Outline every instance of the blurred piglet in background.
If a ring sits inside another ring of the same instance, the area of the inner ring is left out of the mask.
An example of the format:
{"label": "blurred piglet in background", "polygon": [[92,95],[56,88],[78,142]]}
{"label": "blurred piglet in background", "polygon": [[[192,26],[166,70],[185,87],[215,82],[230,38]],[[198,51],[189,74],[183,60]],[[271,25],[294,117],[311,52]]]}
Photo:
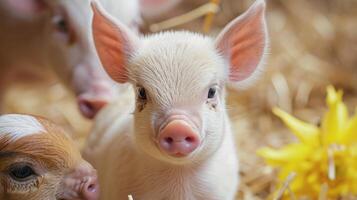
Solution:
{"label": "blurred piglet in background", "polygon": [[[100,199],[107,200],[125,199],[131,193],[135,199],[176,199],[233,200],[238,187],[238,162],[230,123],[225,102],[225,83],[244,85],[257,77],[263,66],[268,40],[265,15],[265,0],[258,0],[250,9],[227,25],[215,40],[196,33],[184,32],[164,32],[141,38],[134,34],[127,27],[110,16],[97,2],[93,2],[94,17],[93,22],[93,34],[98,53],[104,67],[110,76],[119,83],[130,83],[137,89],[122,100],[128,103],[109,105],[98,114],[94,129],[89,138],[89,142],[83,155],[96,167],[103,192]],[[136,99],[135,103],[129,98]]]}
{"label": "blurred piglet in background", "polygon": [[[5,76],[11,71],[19,71],[28,70],[32,67],[40,71],[50,69],[54,71],[66,86],[72,90],[77,97],[80,110],[85,117],[89,118],[93,118],[100,109],[107,103],[113,99],[118,97],[126,87],[115,84],[106,74],[102,68],[95,50],[92,39],[90,28],[92,12],[89,5],[90,0],[0,0],[0,76],[2,90],[5,86],[5,78],[12,79]],[[104,6],[121,21],[137,33],[141,19],[141,13],[147,16],[153,16],[174,6],[180,0],[101,0]]]}
{"label": "blurred piglet in background", "polygon": [[82,159],[79,151],[70,137],[61,128],[49,121],[43,118],[27,115],[15,114],[0,115],[0,200],[97,200],[99,196],[99,188],[96,171],[91,165]]}

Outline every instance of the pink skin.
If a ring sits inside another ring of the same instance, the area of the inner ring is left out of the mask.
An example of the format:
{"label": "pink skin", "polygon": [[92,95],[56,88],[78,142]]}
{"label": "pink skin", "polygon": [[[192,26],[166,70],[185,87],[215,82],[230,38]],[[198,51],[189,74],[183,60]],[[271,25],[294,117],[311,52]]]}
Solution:
{"label": "pink skin", "polygon": [[62,183],[64,190],[60,196],[60,199],[71,200],[97,200],[99,197],[99,192],[100,192],[98,180],[96,170],[95,170],[87,164],[86,165],[82,165],[73,172],[68,175],[63,179]]}
{"label": "pink skin", "polygon": [[178,109],[171,109],[165,112],[162,116],[158,116],[155,121],[154,126],[157,133],[157,143],[160,150],[166,154],[175,157],[185,157],[191,154],[200,146],[202,141],[201,137],[200,132],[202,125],[202,120],[197,112],[192,109],[189,112],[182,108]]}
{"label": "pink skin", "polygon": [[78,105],[81,112],[84,116],[90,119],[94,118],[97,113],[115,97],[113,90],[113,86],[109,84],[106,82],[102,82],[98,81],[98,82],[89,83],[90,90],[82,93],[77,96]]}
{"label": "pink skin", "polygon": [[96,66],[94,60],[92,65],[91,63],[85,64],[81,64],[77,66],[73,69],[73,76],[72,85],[75,90],[77,97],[77,102],[80,110],[83,115],[87,118],[92,119],[106,104],[110,102],[118,95],[116,89],[115,82],[110,80],[110,79],[103,69],[99,68],[100,63],[96,63]]}
{"label": "pink skin", "polygon": [[172,156],[177,157],[183,157],[188,155],[194,151],[200,144],[200,139],[198,134],[186,121],[182,120],[173,120],[168,123],[159,133],[159,146],[161,150]]}
{"label": "pink skin", "polygon": [[78,102],[79,108],[82,114],[86,117],[90,119],[93,119],[98,112],[106,105],[107,105],[108,101],[101,98],[93,97],[95,98],[88,98],[80,96],[78,98]]}

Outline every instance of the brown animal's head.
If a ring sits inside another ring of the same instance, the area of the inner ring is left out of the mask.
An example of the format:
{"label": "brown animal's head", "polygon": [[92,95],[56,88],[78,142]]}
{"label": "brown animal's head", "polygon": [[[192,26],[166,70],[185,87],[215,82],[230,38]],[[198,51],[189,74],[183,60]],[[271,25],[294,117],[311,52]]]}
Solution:
{"label": "brown animal's head", "polygon": [[80,153],[71,139],[62,129],[45,119],[28,115],[12,114],[0,116],[0,199],[8,200],[96,200],[99,195],[99,189],[96,172],[91,165],[82,159]]}

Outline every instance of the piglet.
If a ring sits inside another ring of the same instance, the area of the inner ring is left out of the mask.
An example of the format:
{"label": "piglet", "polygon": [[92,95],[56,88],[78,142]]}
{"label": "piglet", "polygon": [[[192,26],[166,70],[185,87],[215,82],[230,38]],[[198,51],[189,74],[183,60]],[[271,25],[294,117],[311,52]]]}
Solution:
{"label": "piglet", "polygon": [[0,200],[97,200],[99,196],[99,188],[96,171],[89,163],[83,160],[79,151],[71,139],[61,128],[44,118],[27,115],[17,114],[0,115]]}
{"label": "piglet", "polygon": [[[107,76],[102,67],[95,50],[91,34],[90,27],[92,16],[89,0],[0,0],[0,83],[3,88],[4,84],[1,81],[8,77],[9,71],[23,71],[27,70],[32,71],[45,71],[49,69],[55,72],[62,82],[76,95],[80,111],[86,118],[93,118],[100,109],[109,102],[118,97],[127,88],[124,86],[119,86]],[[139,27],[141,20],[141,13],[152,13],[149,11],[156,7],[161,12],[170,7],[176,0],[101,0],[105,7],[119,19],[131,28],[134,32],[138,32]]]}
{"label": "piglet", "polygon": [[227,25],[215,40],[197,33],[184,32],[164,32],[140,38],[134,34],[124,25],[107,14],[98,2],[93,2],[92,6],[94,11],[93,28],[94,41],[101,61],[108,74],[118,83],[130,83],[134,88],[134,92],[129,94],[125,101],[106,108],[97,116],[96,125],[90,137],[84,155],[98,170],[100,183],[103,190],[101,199],[106,200],[126,199],[129,194],[135,199],[196,199],[213,200],[234,199],[238,184],[238,162],[233,137],[225,103],[225,84],[230,83],[238,85],[244,84],[256,78],[262,66],[267,47],[267,32],[265,16],[265,1],[258,0],[250,9]]}

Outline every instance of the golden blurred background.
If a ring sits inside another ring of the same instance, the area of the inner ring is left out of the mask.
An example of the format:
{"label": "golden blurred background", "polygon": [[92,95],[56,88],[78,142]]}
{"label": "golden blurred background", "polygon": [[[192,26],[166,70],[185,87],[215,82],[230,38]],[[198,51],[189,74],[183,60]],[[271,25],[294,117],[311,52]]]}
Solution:
{"label": "golden blurred background", "polygon": [[[267,0],[267,15],[270,39],[270,52],[265,71],[260,80],[253,85],[238,92],[230,89],[228,106],[233,125],[237,137],[238,151],[241,162],[241,181],[238,199],[256,200],[267,199],[272,192],[277,190],[275,180],[276,175],[275,171],[265,165],[263,161],[256,154],[256,150],[263,146],[279,147],[292,141],[296,140],[275,116],[271,112],[272,106],[277,106],[303,120],[317,124],[326,108],[325,104],[326,86],[331,84],[344,91],[344,99],[351,113],[357,105],[357,0]],[[45,116],[62,125],[77,139],[79,146],[83,145],[92,123],[81,116],[78,111],[75,99],[61,84],[57,82],[52,74],[48,76],[24,83],[15,83],[6,88],[3,110],[7,113],[14,112],[35,114]],[[219,12],[215,14],[210,35],[216,35],[223,26],[247,9],[255,1],[249,0],[221,0]],[[208,2],[208,0],[185,0],[173,10],[157,19],[145,20],[144,30],[148,31],[150,25],[160,22],[166,19],[186,13]],[[202,32],[204,17],[195,20],[176,27],[173,29],[185,29]]]}

